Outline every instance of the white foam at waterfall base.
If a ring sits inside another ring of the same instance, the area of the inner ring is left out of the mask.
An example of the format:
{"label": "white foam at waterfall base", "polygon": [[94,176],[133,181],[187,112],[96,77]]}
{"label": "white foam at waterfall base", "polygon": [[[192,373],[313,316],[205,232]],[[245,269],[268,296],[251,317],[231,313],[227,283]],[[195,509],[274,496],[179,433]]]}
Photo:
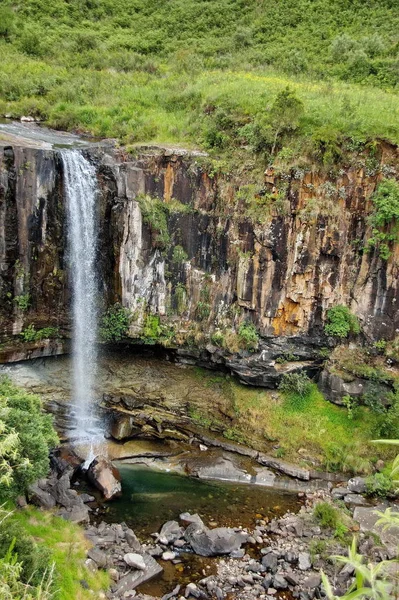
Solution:
{"label": "white foam at waterfall base", "polygon": [[98,188],[95,168],[79,150],[60,150],[63,166],[68,232],[68,254],[69,274],[72,290],[73,337],[72,350],[73,383],[72,388],[71,416],[74,421],[75,433],[73,437],[76,444],[86,448],[87,457],[92,456],[104,438],[101,425],[96,416],[95,378],[97,365],[97,309],[98,287],[96,271],[96,257],[98,233],[97,228],[96,202]]}

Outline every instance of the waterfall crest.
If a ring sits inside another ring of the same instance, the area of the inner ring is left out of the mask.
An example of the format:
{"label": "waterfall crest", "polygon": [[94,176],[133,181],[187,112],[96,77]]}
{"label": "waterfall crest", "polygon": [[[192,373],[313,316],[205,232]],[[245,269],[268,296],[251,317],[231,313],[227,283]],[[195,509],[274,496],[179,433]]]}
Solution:
{"label": "waterfall crest", "polygon": [[95,169],[79,150],[60,150],[63,167],[66,203],[68,232],[68,247],[69,267],[72,289],[73,339],[72,347],[73,387],[72,391],[76,422],[76,436],[79,441],[91,443],[96,435],[96,421],[94,413],[95,400],[94,387],[97,358],[97,299],[98,289],[96,271],[97,234],[96,215],[97,182]]}

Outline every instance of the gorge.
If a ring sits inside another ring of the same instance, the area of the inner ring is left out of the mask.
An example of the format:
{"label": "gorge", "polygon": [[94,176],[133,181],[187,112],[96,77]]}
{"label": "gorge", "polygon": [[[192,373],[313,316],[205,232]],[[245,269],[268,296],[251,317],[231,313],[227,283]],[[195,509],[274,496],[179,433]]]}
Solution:
{"label": "gorge", "polygon": [[[111,458],[154,465],[203,478],[219,478],[300,492],[310,507],[344,476],[324,471],[371,472],[376,460],[368,455],[367,428],[370,424],[367,409],[347,425],[346,408],[330,407],[314,386],[307,435],[295,423],[292,407],[276,389],[288,374],[313,377],[329,400],[344,407],[346,395],[362,398],[368,391],[388,396],[395,387],[396,365],[395,358],[377,378],[382,361],[377,344],[382,342],[394,352],[398,325],[397,245],[391,244],[389,256],[383,258],[376,243],[364,251],[372,235],[372,198],[382,180],[395,174],[398,163],[397,148],[381,141],[372,168],[367,148],[352,156],[347,168],[334,171],[280,167],[234,173],[219,172],[207,154],[168,146],[119,147],[44,130],[34,126],[3,125],[0,141],[1,361],[3,371],[19,384],[41,395],[47,409],[54,413],[61,438],[83,446],[86,458],[98,453],[96,442],[106,434]],[[336,339],[326,331],[329,309],[344,305],[361,326],[346,339]],[[264,507],[256,520],[260,540],[267,530]],[[373,348],[354,365],[351,352],[362,353],[364,348]],[[148,440],[165,444],[161,453],[146,445]],[[274,511],[277,519],[286,500],[282,494]],[[347,498],[351,490],[341,486],[340,494]],[[96,523],[91,531],[95,539],[99,536]],[[213,524],[210,509],[202,509]],[[365,371],[365,361],[375,370]],[[332,431],[323,428],[330,420]],[[345,445],[340,438],[346,428]],[[362,434],[362,446],[355,446]]]}

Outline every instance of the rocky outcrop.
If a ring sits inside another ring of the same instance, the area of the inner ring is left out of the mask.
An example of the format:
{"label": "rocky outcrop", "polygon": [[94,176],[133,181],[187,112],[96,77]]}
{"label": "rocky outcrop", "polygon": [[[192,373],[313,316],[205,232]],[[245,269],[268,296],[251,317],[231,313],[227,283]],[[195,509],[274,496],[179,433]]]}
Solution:
{"label": "rocky outcrop", "polygon": [[[362,251],[371,233],[368,217],[371,210],[370,196],[386,172],[393,176],[398,163],[397,148],[380,143],[374,170],[369,170],[367,154],[354,157],[352,165],[334,174],[312,169],[281,172],[268,170],[265,175],[214,175],[208,157],[175,149],[143,147],[136,149],[134,157],[121,149],[88,147],[83,150],[97,168],[100,192],[99,204],[100,244],[98,260],[104,306],[119,302],[134,314],[128,335],[135,344],[139,336],[150,342],[162,341],[175,349],[169,352],[183,362],[228,369],[246,383],[274,388],[283,373],[302,368],[315,375],[330,343],[322,333],[326,310],[337,304],[346,304],[358,316],[366,336],[371,339],[391,339],[399,327],[398,247],[386,261],[379,257],[378,250]],[[70,289],[65,265],[66,241],[62,164],[57,150],[40,148],[14,142],[0,142],[0,326],[4,342],[0,359],[5,361],[23,357],[26,346],[18,335],[33,324],[36,331],[49,327],[68,338]],[[238,334],[241,324],[253,322],[262,338],[254,353]],[[35,353],[47,344],[44,354],[62,352],[62,345],[39,340]],[[160,318],[150,328],[149,314]]]}

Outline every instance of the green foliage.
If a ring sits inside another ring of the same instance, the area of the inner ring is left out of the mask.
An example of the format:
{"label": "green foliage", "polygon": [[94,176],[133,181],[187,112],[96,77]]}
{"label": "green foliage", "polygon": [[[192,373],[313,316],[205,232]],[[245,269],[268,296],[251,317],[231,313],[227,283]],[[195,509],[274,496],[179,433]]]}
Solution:
{"label": "green foliage", "polygon": [[21,525],[6,518],[0,525],[0,557],[6,556],[10,547],[12,547],[12,551],[21,565],[21,569],[19,579],[22,583],[29,584],[35,587],[40,585],[48,570],[51,562],[51,555],[48,549],[42,546],[37,545],[32,538],[28,536]]}
{"label": "green foliage", "polygon": [[234,153],[273,152],[299,139],[306,149],[310,138],[324,127],[335,134],[321,136],[323,162],[329,163],[336,153],[335,140],[351,137],[358,139],[377,137],[399,141],[398,96],[393,92],[399,81],[396,35],[399,19],[394,2],[342,4],[341,0],[257,1],[208,0],[205,7],[194,0],[171,0],[167,3],[139,0],[53,1],[47,5],[41,0],[25,0],[19,3],[2,1],[0,9],[0,103],[1,111],[20,116],[27,113],[46,119],[50,125],[59,128],[84,130],[102,137],[115,137],[127,144],[152,141],[202,144],[216,153],[225,152],[228,159]]}
{"label": "green foliage", "polygon": [[346,338],[351,333],[356,334],[360,332],[360,326],[357,317],[350,312],[349,308],[343,305],[337,305],[327,311],[327,322],[324,328],[324,330],[327,335],[341,338]]}
{"label": "green foliage", "polygon": [[[54,515],[49,511],[45,511],[29,506],[21,511],[15,510],[4,523],[18,533],[16,545],[8,558],[0,553],[0,597],[4,600],[69,600],[74,599],[85,600],[100,597],[99,590],[106,591],[109,585],[109,575],[101,569],[93,573],[85,567],[84,562],[89,545],[85,539],[83,528]],[[21,571],[23,572],[25,561],[33,572],[34,564],[44,573],[45,556],[49,557],[48,569],[43,578],[34,588],[21,582]],[[4,594],[2,585],[8,585],[12,590],[11,596]],[[87,583],[88,589],[81,586],[83,580]],[[3,539],[1,535],[0,546]]]}
{"label": "green foliage", "polygon": [[48,327],[36,330],[34,324],[30,324],[29,326],[22,331],[20,335],[22,339],[26,342],[39,341],[58,337],[59,333],[58,328],[54,327]]}
{"label": "green foliage", "polygon": [[31,298],[29,293],[21,295],[14,297],[14,301],[19,310],[23,311],[24,313],[29,307],[31,302]]}
{"label": "green foliage", "polygon": [[334,529],[336,528],[340,520],[340,518],[338,510],[330,504],[326,502],[318,502],[314,508],[313,514],[322,527],[328,527]]}
{"label": "green foliage", "polygon": [[299,372],[287,373],[283,375],[279,384],[278,389],[284,393],[288,395],[298,396],[303,399],[308,396],[312,388],[312,382],[303,370]]}
{"label": "green foliage", "polygon": [[13,498],[19,494],[24,493],[29,485],[37,479],[46,475],[49,467],[49,449],[57,443],[57,437],[52,424],[52,418],[48,415],[42,413],[40,400],[37,396],[21,391],[4,378],[0,382],[0,499]]}
{"label": "green foliage", "polygon": [[399,229],[399,182],[394,179],[384,179],[379,184],[375,192],[372,196],[372,200],[374,208],[369,220],[372,230],[372,237],[368,239],[366,249],[376,247],[381,257],[386,260],[390,257],[393,243],[398,241]]}
{"label": "green foliage", "polygon": [[180,264],[187,261],[188,257],[187,253],[185,251],[182,246],[178,245],[177,245],[173,247],[172,261],[177,264]]}
{"label": "green foliage", "polygon": [[149,344],[153,344],[159,341],[162,331],[159,315],[147,314],[145,317],[141,336],[140,336],[142,340]]}
{"label": "green foliage", "polygon": [[153,238],[154,245],[163,250],[167,249],[170,244],[170,235],[168,229],[168,223],[167,219],[169,211],[168,210],[168,206],[162,201],[147,195],[142,195],[137,197],[143,217],[143,221],[150,227]]}
{"label": "green foliage", "polygon": [[245,349],[250,350],[254,350],[258,347],[259,341],[259,335],[257,330],[254,324],[248,321],[244,321],[246,322],[241,323],[238,330],[238,334],[240,343]]}
{"label": "green foliage", "polygon": [[104,315],[102,316],[99,330],[100,338],[105,342],[115,342],[123,340],[126,336],[128,332],[131,319],[131,315],[129,310],[118,303],[116,303],[106,311]]}
{"label": "green foliage", "polygon": [[394,488],[393,483],[391,478],[383,473],[376,473],[366,478],[367,493],[371,495],[385,498],[393,492]]}

